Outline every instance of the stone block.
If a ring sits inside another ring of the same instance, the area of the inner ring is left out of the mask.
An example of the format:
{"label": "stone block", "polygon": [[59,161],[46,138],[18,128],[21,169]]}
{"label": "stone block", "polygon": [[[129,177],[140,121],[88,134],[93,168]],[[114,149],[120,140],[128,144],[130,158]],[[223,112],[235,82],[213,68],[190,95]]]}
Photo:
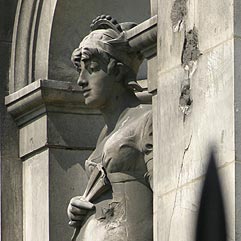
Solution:
{"label": "stone block", "polygon": [[25,155],[37,150],[42,147],[46,146],[47,142],[48,142],[47,131],[47,116],[45,115],[43,116],[21,128],[20,128],[19,132],[20,138],[19,147],[20,157],[22,157]]}
{"label": "stone block", "polygon": [[205,54],[199,59],[198,66],[196,71],[190,80],[191,96],[192,102],[189,114],[184,116],[184,114],[179,107],[179,99],[181,95],[181,86],[183,81],[187,80],[187,76],[182,67],[179,67],[169,72],[159,74],[158,85],[158,104],[159,122],[158,135],[159,139],[158,144],[163,150],[159,149],[159,155],[156,164],[159,175],[156,181],[157,189],[160,195],[192,180],[204,175],[206,168],[206,161],[209,153],[209,149],[212,144],[217,145],[218,161],[219,168],[229,162],[234,161],[234,118],[233,89],[232,82],[234,77],[233,74],[233,41],[231,40]]}
{"label": "stone block", "polygon": [[175,240],[184,241],[190,241],[195,240],[194,236],[196,227],[197,216],[198,212],[200,197],[200,192],[202,185],[202,180],[198,180],[190,184],[180,188],[164,194],[158,197],[158,204],[155,206],[158,208],[157,213],[157,217],[158,223],[155,222],[155,228],[158,229],[157,234],[158,232],[156,240],[160,240],[177,241]]}
{"label": "stone block", "polygon": [[50,240],[49,235],[49,230],[50,226],[49,219],[49,183],[49,154],[48,150],[43,152],[28,159],[23,162],[23,225],[24,229],[23,238],[24,241],[44,241],[42,240],[48,241]]}

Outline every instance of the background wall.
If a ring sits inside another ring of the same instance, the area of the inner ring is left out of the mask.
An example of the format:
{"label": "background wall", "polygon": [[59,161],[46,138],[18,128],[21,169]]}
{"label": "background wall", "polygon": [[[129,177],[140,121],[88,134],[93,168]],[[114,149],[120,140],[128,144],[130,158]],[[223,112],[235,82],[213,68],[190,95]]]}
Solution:
{"label": "background wall", "polygon": [[[70,60],[71,55],[74,49],[77,48],[81,40],[89,33],[92,20],[98,16],[103,14],[110,15],[119,22],[133,22],[140,23],[149,18],[150,16],[150,5],[149,0],[135,0],[131,1],[125,0],[120,1],[116,0],[111,0],[91,1],[87,2],[83,0],[75,1],[74,0],[70,1],[59,0],[57,3],[55,13],[52,29],[49,54],[49,79],[56,79],[64,81],[75,81],[77,78],[77,74]],[[146,69],[145,67],[139,75],[140,80],[146,78]]]}
{"label": "background wall", "polygon": [[4,98],[9,92],[9,71],[12,41],[13,26],[14,22],[17,0],[8,1],[6,0],[1,0],[0,3],[0,73],[0,143],[1,145],[0,150],[1,172],[1,214],[1,240],[8,240],[17,241],[22,240],[22,211],[21,204],[22,206],[21,171],[21,163],[18,156],[18,137],[16,125],[13,120],[7,112],[4,103]]}
{"label": "background wall", "polygon": [[[9,2],[1,0],[0,4],[0,49],[1,57],[0,61],[1,67],[0,74],[1,126],[1,159],[2,169],[1,174],[2,210],[1,214],[2,220],[2,227],[1,232],[2,240],[21,241],[23,237],[23,224],[25,228],[24,239],[32,241],[32,236],[37,240],[67,240],[71,235],[73,230],[67,225],[66,207],[71,196],[78,195],[84,189],[86,178],[84,174],[83,164],[94,145],[86,146],[64,147],[59,144],[59,139],[55,140],[52,134],[53,127],[59,137],[65,139],[68,127],[73,131],[74,126],[70,123],[60,122],[69,116],[65,112],[48,116],[47,130],[32,129],[28,132],[28,125],[34,126],[40,115],[19,128],[26,130],[27,135],[22,137],[11,116],[7,114],[4,102],[4,97],[23,88],[38,79],[53,79],[63,81],[76,82],[77,75],[70,61],[71,52],[78,46],[80,39],[88,33],[91,21],[97,16],[103,13],[110,14],[119,21],[134,21],[139,23],[147,19],[150,14],[149,0],[133,1],[85,1],[73,0],[69,1],[59,0],[18,0]],[[96,139],[103,124],[98,116],[86,113],[75,117],[83,120],[88,119],[88,123],[98,123],[94,127],[79,124],[85,133],[81,138],[88,141],[86,132]],[[33,135],[38,143],[44,130],[53,138],[53,143],[58,143],[51,147],[45,146],[30,151],[19,159],[19,151],[24,146],[32,147]],[[146,78],[146,65],[140,75],[140,79]],[[48,229],[49,234],[41,232],[41,223]],[[37,209],[38,203],[41,208],[42,212]],[[74,121],[75,113],[70,119]],[[59,115],[55,123],[55,115]],[[74,179],[76,185],[71,185]],[[43,213],[50,208],[49,212]]]}

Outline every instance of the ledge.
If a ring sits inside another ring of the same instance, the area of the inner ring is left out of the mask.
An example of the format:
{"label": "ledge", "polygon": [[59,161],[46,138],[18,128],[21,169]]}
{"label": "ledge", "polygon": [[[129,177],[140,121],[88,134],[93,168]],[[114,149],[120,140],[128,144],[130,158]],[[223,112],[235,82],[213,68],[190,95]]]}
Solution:
{"label": "ledge", "polygon": [[[18,91],[11,94],[5,98],[5,104],[9,113],[10,113],[15,120],[18,126],[20,126],[43,114],[47,112],[59,112],[63,113],[84,114],[101,114],[98,110],[91,109],[87,107],[84,103],[84,98],[80,91],[80,87],[76,84],[69,82],[60,81],[54,80],[37,80]],[[143,104],[151,104],[151,95],[146,90],[136,94],[137,96]],[[145,81],[140,81],[142,85],[147,83]]]}
{"label": "ledge", "polygon": [[157,15],[156,15],[151,18],[147,20],[133,28],[127,31],[126,32],[127,38],[131,47],[141,51],[147,59],[149,59],[155,56],[157,52]]}
{"label": "ledge", "polygon": [[96,114],[100,112],[94,110],[88,109],[84,103],[84,98],[80,92],[80,87],[76,84],[68,82],[59,81],[53,80],[37,80],[29,85],[14,93],[9,95],[5,98],[5,102],[8,111],[16,121],[19,126],[42,114],[48,111],[68,113],[85,114],[85,113],[92,114]]}

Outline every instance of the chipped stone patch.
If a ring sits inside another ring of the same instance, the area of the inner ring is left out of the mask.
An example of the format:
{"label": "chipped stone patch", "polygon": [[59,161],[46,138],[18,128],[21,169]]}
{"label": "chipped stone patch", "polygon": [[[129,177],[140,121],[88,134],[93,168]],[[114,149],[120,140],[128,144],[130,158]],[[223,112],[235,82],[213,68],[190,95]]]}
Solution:
{"label": "chipped stone patch", "polygon": [[198,34],[198,32],[195,26],[190,30],[186,32],[185,33],[185,37],[182,54],[181,60],[184,70],[187,74],[187,78],[182,81],[181,90],[181,94],[179,100],[179,106],[180,110],[184,113],[184,120],[185,122],[185,117],[191,112],[191,108],[193,101],[191,97],[191,81],[192,77],[196,70],[198,65],[198,60],[201,55],[202,55],[199,49]]}
{"label": "chipped stone patch", "polygon": [[172,8],[171,12],[171,16],[172,26],[174,32],[178,32],[182,30],[184,26],[185,22],[185,18],[187,14],[187,4],[186,6],[187,0],[175,0],[175,1]]}
{"label": "chipped stone patch", "polygon": [[197,67],[197,61],[201,54],[198,44],[198,32],[195,26],[194,27],[194,28],[189,31],[185,33],[185,37],[182,55],[182,59],[181,59],[184,69],[188,71],[190,76],[188,77],[191,77],[194,73]]}
{"label": "chipped stone patch", "polygon": [[191,97],[191,91],[190,84],[190,80],[184,80],[181,89],[181,95],[179,99],[179,106],[180,110],[184,113],[184,120],[185,122],[185,118],[191,111],[191,106],[193,101]]}

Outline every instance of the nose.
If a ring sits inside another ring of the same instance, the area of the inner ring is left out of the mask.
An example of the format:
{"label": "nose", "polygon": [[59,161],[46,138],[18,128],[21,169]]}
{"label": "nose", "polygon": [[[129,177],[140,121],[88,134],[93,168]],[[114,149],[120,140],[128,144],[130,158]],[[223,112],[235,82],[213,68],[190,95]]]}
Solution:
{"label": "nose", "polygon": [[87,79],[83,77],[84,76],[80,73],[77,83],[79,86],[84,87],[88,85]]}

